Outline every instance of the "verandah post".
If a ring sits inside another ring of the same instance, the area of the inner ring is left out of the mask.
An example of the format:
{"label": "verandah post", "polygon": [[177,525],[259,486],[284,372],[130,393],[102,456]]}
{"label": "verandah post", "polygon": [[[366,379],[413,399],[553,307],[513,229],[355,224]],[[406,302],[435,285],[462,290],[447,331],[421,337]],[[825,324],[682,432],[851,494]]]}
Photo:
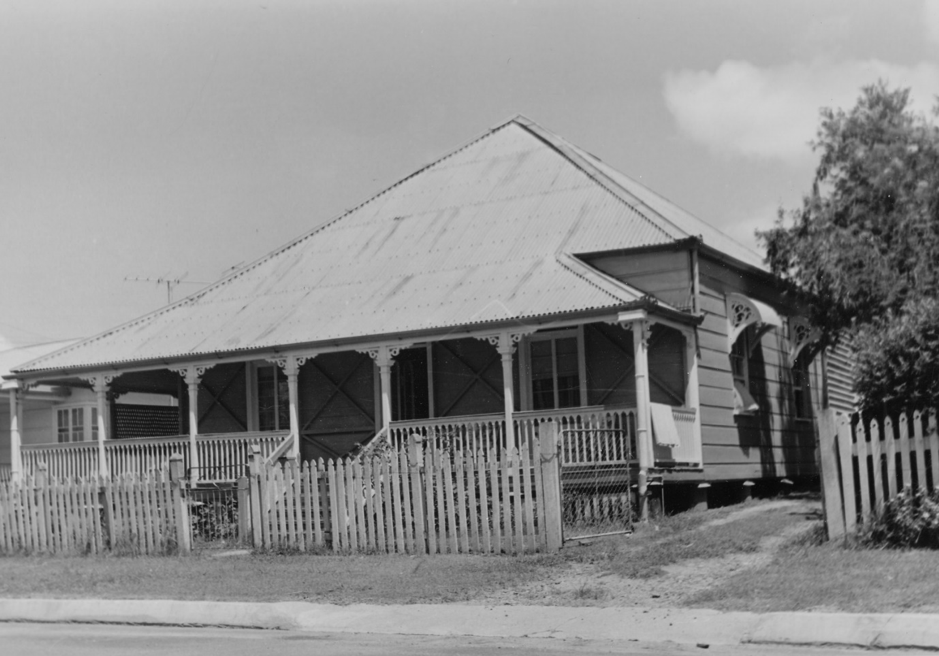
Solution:
{"label": "verandah post", "polygon": [[548,553],[555,553],[559,551],[563,542],[561,501],[561,490],[560,471],[558,455],[558,431],[557,422],[549,421],[541,424],[539,434],[539,465],[542,474],[543,496],[542,502],[545,521],[544,526],[545,542]]}
{"label": "verandah post", "polygon": [[212,367],[212,363],[207,365],[190,365],[183,369],[176,370],[185,380],[188,392],[189,438],[189,475],[192,482],[198,481],[199,476],[199,457],[197,440],[199,415],[198,406],[198,394],[202,377],[206,370]]}
{"label": "verandah post", "polygon": [[648,339],[651,325],[643,314],[641,318],[631,322],[634,348],[634,361],[636,397],[636,439],[639,469],[638,478],[638,493],[640,508],[640,518],[647,522],[649,513],[648,494],[648,485],[649,469],[654,466],[649,416],[650,404],[650,394],[648,378]]}
{"label": "verandah post", "polygon": [[[22,404],[20,396],[20,390],[18,386],[9,391],[10,436],[11,474],[11,480],[15,483],[19,483],[22,476],[21,440],[22,416]],[[19,380],[16,385],[20,385]]]}
{"label": "verandah post", "polygon": [[498,338],[497,350],[501,357],[502,367],[504,400],[505,430],[504,434],[505,440],[504,448],[510,448],[515,445],[513,411],[514,413],[514,388],[512,358],[515,350],[513,343],[513,336],[506,332],[502,332]]}
{"label": "verandah post", "polygon": [[110,478],[110,469],[105,448],[105,442],[109,436],[107,416],[108,408],[107,395],[110,383],[113,377],[105,374],[95,374],[94,376],[84,379],[91,383],[96,397],[97,421],[97,444],[98,476],[105,479]]}

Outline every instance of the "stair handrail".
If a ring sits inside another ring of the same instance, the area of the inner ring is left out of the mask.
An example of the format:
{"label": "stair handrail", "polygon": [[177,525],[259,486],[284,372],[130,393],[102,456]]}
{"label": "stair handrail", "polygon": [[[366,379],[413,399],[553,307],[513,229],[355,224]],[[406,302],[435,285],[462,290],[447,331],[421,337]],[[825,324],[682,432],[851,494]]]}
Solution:
{"label": "stair handrail", "polygon": [[364,443],[359,445],[356,449],[351,452],[348,457],[355,458],[361,458],[367,455],[373,454],[381,449],[385,449],[391,446],[389,438],[389,431],[388,427],[383,427],[370,439]]}
{"label": "stair handrail", "polygon": [[271,453],[265,461],[265,464],[269,466],[272,465],[285,456],[286,452],[289,451],[292,446],[294,439],[294,435],[291,433],[285,437],[281,444]]}

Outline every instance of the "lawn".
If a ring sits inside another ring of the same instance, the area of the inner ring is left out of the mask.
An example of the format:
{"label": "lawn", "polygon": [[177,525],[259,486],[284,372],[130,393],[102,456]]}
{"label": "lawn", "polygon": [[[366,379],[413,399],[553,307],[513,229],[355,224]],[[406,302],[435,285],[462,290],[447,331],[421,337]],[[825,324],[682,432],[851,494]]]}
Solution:
{"label": "lawn", "polygon": [[630,536],[615,536],[568,544],[559,556],[423,556],[253,553],[223,557],[200,555],[189,557],[0,557],[0,597],[118,598],[169,598],[197,600],[311,601],[321,603],[506,603],[626,606],[686,606],[749,611],[812,610],[875,611],[939,611],[939,553],[847,549],[838,544],[821,544],[810,539],[819,513],[816,501],[801,500],[785,502],[752,502],[745,505],[665,517],[641,526]]}

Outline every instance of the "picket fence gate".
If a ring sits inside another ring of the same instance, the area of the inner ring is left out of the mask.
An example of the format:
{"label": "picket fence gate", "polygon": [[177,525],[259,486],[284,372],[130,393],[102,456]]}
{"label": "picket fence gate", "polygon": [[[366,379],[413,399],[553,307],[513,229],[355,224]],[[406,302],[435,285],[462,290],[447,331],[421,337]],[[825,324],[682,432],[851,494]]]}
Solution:
{"label": "picket fence gate", "polygon": [[819,419],[819,442],[825,512],[829,539],[853,534],[859,525],[864,526],[882,511],[884,504],[905,488],[935,490],[939,484],[939,436],[935,411],[904,413],[896,418],[887,417],[882,421],[824,410]]}
{"label": "picket fence gate", "polygon": [[170,462],[170,471],[141,476],[131,474],[107,480],[77,478],[71,479],[48,477],[42,465],[34,476],[25,476],[21,481],[0,483],[0,553],[91,554],[114,553],[159,555],[169,553],[188,553],[190,545],[189,515],[182,472],[182,461],[180,457]]}
{"label": "picket fence gate", "polygon": [[556,428],[553,424],[537,439],[521,443],[519,448],[470,451],[425,449],[413,441],[403,450],[391,449],[350,459],[298,463],[293,459],[267,466],[259,457],[251,457],[250,476],[239,481],[239,507],[251,509],[240,514],[255,548],[310,550],[327,547],[335,551],[423,554],[556,552],[561,546],[560,475],[558,465]]}

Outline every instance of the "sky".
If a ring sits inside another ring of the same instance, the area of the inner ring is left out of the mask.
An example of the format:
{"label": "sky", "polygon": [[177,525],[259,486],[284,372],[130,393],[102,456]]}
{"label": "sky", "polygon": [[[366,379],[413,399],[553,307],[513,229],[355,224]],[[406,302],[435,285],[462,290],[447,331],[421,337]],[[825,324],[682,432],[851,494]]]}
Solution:
{"label": "sky", "polygon": [[517,113],[522,113],[755,249],[754,230],[771,227],[780,207],[794,209],[811,185],[815,162],[810,145],[817,129],[819,107],[852,107],[862,87],[879,79],[911,89],[916,107],[928,112],[939,92],[939,0],[756,1],[348,0],[0,1],[0,347],[91,336],[165,305],[169,280],[174,301],[303,234]]}

